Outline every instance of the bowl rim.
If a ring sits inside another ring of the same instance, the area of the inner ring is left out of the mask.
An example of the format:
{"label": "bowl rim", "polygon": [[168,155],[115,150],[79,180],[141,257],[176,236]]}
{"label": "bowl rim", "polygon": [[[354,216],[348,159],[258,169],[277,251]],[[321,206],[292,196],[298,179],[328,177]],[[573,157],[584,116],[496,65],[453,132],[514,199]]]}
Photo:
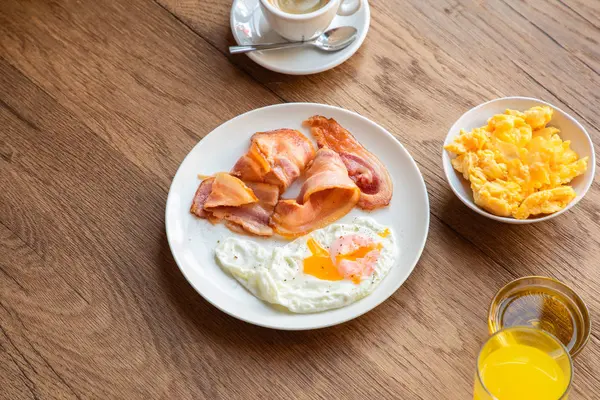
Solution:
{"label": "bowl rim", "polygon": [[587,144],[591,150],[591,155],[588,164],[588,170],[583,176],[588,176],[583,189],[566,207],[559,211],[537,218],[530,218],[521,220],[511,217],[505,217],[497,216],[486,211],[478,206],[473,202],[461,195],[452,183],[450,173],[458,174],[451,165],[451,160],[447,151],[442,147],[442,162],[447,182],[453,192],[467,207],[481,215],[497,221],[512,224],[526,224],[545,221],[556,217],[571,209],[585,196],[594,180],[595,174],[595,152],[593,143],[589,134],[583,125],[571,115],[560,108],[548,102],[533,97],[515,96],[510,96],[493,99],[480,104],[463,113],[454,123],[449,129],[444,141],[445,146],[460,120],[467,115],[475,112],[486,105],[502,101],[519,100],[527,100],[551,107],[573,122],[584,134],[587,140]]}

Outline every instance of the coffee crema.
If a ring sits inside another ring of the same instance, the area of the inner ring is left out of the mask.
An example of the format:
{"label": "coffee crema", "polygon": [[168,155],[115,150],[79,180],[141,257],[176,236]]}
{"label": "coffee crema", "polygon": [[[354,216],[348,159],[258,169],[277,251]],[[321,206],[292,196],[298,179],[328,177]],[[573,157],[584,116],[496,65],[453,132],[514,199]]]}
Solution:
{"label": "coffee crema", "polygon": [[287,13],[296,14],[305,14],[313,12],[318,10],[322,8],[329,3],[330,0],[269,0],[269,2],[282,11]]}

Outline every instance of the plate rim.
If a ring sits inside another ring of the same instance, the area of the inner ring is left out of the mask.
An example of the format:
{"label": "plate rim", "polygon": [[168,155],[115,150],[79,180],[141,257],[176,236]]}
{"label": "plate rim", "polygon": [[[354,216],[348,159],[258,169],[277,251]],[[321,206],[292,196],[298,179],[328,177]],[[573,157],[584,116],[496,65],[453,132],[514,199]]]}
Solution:
{"label": "plate rim", "polygon": [[[246,54],[250,59],[262,67],[275,72],[288,75],[310,75],[320,73],[334,68],[342,64],[354,55],[360,48],[365,40],[370,27],[371,16],[369,3],[368,0],[363,0],[363,4],[361,6],[364,10],[366,17],[366,21],[363,31],[356,40],[355,44],[350,44],[357,47],[347,55],[337,59],[320,67],[304,69],[294,69],[280,68],[264,61],[259,56],[258,52],[251,52]],[[234,10],[240,0],[233,0],[230,12],[230,27],[232,35],[237,45],[242,45],[235,32],[236,32],[234,25]],[[255,0],[259,2],[261,0]]]}
{"label": "plate rim", "polygon": [[[359,317],[372,310],[391,297],[409,278],[422,256],[429,234],[431,215],[429,196],[423,175],[413,157],[398,139],[391,134],[388,130],[370,119],[350,110],[335,106],[320,103],[302,102],[291,102],[271,105],[250,110],[226,121],[217,126],[195,144],[189,151],[179,165],[170,184],[165,207],[165,229],[170,251],[177,266],[190,286],[207,302],[222,312],[232,317],[250,324],[266,328],[279,330],[294,331],[321,329],[341,324]],[[408,271],[406,277],[398,282],[388,295],[360,312],[329,322],[306,325],[301,327],[287,326],[282,326],[251,320],[241,315],[236,315],[203,295],[201,291],[194,283],[189,273],[182,265],[177,254],[173,250],[172,240],[169,227],[170,226],[168,216],[171,205],[174,201],[173,188],[176,178],[185,162],[191,155],[196,147],[207,137],[223,126],[253,113],[257,113],[267,109],[293,107],[295,106],[315,106],[337,111],[348,114],[378,128],[395,142],[399,149],[407,154],[410,162],[416,171],[419,178],[419,187],[424,195],[425,215],[425,225],[424,234],[413,262]]]}

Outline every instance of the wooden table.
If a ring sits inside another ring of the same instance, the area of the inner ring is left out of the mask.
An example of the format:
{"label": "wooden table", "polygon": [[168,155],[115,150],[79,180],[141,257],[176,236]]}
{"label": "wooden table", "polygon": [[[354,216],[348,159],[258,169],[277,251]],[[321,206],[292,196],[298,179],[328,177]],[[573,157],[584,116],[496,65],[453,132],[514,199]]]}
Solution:
{"label": "wooden table", "polygon": [[[498,287],[519,276],[535,274],[553,276],[573,286],[589,304],[593,321],[600,321],[600,190],[596,184],[573,210],[546,223],[515,227],[494,222],[471,212],[449,191],[441,166],[441,144],[450,125],[467,109],[488,99],[509,95],[526,95],[548,100],[580,119],[600,147],[600,3],[596,0],[543,1],[373,0],[371,28],[362,48],[346,63],[323,74],[301,77],[278,75],[253,64],[246,56],[229,57],[226,47],[233,42],[229,26],[230,0],[3,0],[0,9],[0,397],[7,399],[95,398],[146,399],[379,399],[470,399],[476,354],[487,336],[486,317],[488,303]],[[170,182],[182,158],[207,133],[235,115],[266,105],[297,101],[328,103],[355,111],[385,126],[407,147],[424,174],[431,202],[431,227],[424,254],[410,278],[391,298],[366,315],[341,326],[310,332],[281,332],[255,327],[231,318],[205,302],[184,279],[171,257],[164,230],[164,209]],[[577,360],[572,399],[597,399],[600,392],[600,329],[594,323],[591,341]]]}

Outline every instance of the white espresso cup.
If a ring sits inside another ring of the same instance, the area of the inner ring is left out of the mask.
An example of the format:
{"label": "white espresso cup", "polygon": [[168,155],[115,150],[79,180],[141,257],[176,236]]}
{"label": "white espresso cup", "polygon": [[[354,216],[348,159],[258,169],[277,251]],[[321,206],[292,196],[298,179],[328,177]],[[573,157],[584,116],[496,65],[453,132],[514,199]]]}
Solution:
{"label": "white espresso cup", "polygon": [[347,16],[352,15],[360,9],[362,0],[331,0],[323,7],[315,11],[304,14],[295,14],[284,12],[268,0],[260,0],[261,7],[267,21],[274,31],[286,39],[293,41],[303,41],[311,39],[323,33],[329,26],[336,15]]}

